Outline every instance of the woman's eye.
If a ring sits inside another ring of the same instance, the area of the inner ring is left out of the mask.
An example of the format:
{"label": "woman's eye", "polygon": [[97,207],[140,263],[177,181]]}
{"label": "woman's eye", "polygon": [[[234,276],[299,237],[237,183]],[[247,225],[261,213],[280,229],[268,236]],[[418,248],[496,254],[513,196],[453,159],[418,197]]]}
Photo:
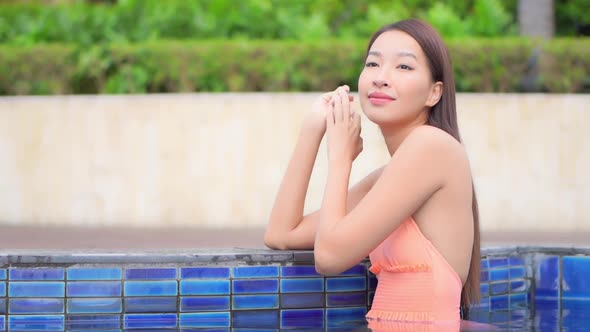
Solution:
{"label": "woman's eye", "polygon": [[405,70],[412,70],[413,68],[407,65],[403,64],[399,65],[399,68]]}
{"label": "woman's eye", "polygon": [[364,65],[367,67],[374,67],[378,66],[377,63],[373,62],[368,62]]}

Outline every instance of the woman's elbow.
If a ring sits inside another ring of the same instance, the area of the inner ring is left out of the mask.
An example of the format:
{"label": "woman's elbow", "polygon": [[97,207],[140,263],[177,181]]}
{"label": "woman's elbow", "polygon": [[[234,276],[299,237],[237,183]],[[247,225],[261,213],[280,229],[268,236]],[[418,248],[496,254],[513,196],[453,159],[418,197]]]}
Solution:
{"label": "woman's elbow", "polygon": [[317,273],[327,276],[336,275],[344,271],[338,266],[338,260],[330,254],[325,252],[326,251],[321,251],[315,250],[314,253],[315,268]]}
{"label": "woman's elbow", "polygon": [[287,248],[284,242],[285,241],[280,241],[280,239],[275,235],[274,234],[267,231],[265,234],[264,238],[264,242],[265,246],[271,249],[276,250],[286,250]]}

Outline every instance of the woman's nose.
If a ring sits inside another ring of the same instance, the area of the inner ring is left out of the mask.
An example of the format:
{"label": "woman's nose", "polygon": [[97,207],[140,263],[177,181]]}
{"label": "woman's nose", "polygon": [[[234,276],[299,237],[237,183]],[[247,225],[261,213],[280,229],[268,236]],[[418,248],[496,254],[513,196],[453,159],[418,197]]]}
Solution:
{"label": "woman's nose", "polygon": [[386,87],[390,86],[389,85],[388,81],[383,79],[376,79],[373,81],[373,85],[379,88]]}

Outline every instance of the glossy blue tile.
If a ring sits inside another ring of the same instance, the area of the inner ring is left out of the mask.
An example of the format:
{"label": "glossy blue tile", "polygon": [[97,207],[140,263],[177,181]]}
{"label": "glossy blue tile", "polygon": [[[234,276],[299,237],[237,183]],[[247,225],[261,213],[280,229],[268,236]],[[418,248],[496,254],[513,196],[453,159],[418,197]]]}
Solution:
{"label": "glossy blue tile", "polygon": [[124,308],[126,313],[164,313],[177,312],[177,297],[139,297],[137,298],[125,298],[124,303],[125,307]]}
{"label": "glossy blue tile", "polygon": [[490,274],[489,270],[482,270],[480,273],[480,282],[488,282],[490,279]]}
{"label": "glossy blue tile", "polygon": [[233,267],[233,274],[234,278],[271,278],[279,276],[279,266],[248,266],[246,267]]}
{"label": "glossy blue tile", "polygon": [[521,294],[512,294],[508,297],[510,297],[510,308],[514,309],[523,308],[527,308],[527,294],[523,293],[519,293]]}
{"label": "glossy blue tile", "polygon": [[315,328],[313,327],[324,328],[324,309],[289,309],[285,310],[280,310],[280,328]]}
{"label": "glossy blue tile", "polygon": [[130,269],[126,269],[125,274],[127,279],[131,280],[136,279],[177,279],[177,268],[132,268]]}
{"label": "glossy blue tile", "polygon": [[67,303],[67,312],[73,314],[101,313],[122,313],[122,302],[121,298],[68,298]]}
{"label": "glossy blue tile", "polygon": [[480,262],[480,269],[483,270],[487,270],[489,267],[489,260],[487,259],[482,259]]}
{"label": "glossy blue tile", "polygon": [[9,287],[8,296],[11,297],[65,297],[65,282],[10,282]]}
{"label": "glossy blue tile", "polygon": [[181,297],[180,310],[183,312],[190,312],[213,311],[230,311],[230,296],[208,296],[206,297]]}
{"label": "glossy blue tile", "polygon": [[0,298],[0,315],[3,315],[7,313],[7,299],[5,298]]}
{"label": "glossy blue tile", "polygon": [[510,257],[509,258],[509,265],[512,266],[523,266],[525,265],[524,260],[522,257],[518,256],[512,256]]}
{"label": "glossy blue tile", "polygon": [[316,271],[315,266],[284,266],[282,267],[281,268],[281,276],[284,277],[324,277]]}
{"label": "glossy blue tile", "polygon": [[223,295],[230,294],[230,280],[181,280],[180,283],[180,295]]}
{"label": "glossy blue tile", "polygon": [[63,268],[39,268],[35,269],[29,268],[17,268],[15,269],[10,269],[9,276],[10,280],[65,280],[65,273]]}
{"label": "glossy blue tile", "polygon": [[365,276],[367,271],[367,269],[365,265],[363,265],[360,264],[355,266],[339,274],[342,276],[349,276],[358,275]]}
{"label": "glossy blue tile", "polygon": [[369,291],[367,295],[368,300],[367,301],[367,302],[369,306],[372,305],[373,300],[374,298],[375,292],[373,291]]}
{"label": "glossy blue tile", "polygon": [[331,277],[326,279],[326,292],[342,292],[359,291],[366,290],[366,277]]}
{"label": "glossy blue tile", "polygon": [[510,271],[510,279],[521,279],[525,277],[526,273],[526,271],[524,267],[518,267],[516,268],[511,268]]}
{"label": "glossy blue tile", "polygon": [[68,282],[67,289],[67,297],[100,297],[121,296],[122,292],[121,281],[97,281],[87,282],[82,281],[78,282]]}
{"label": "glossy blue tile", "polygon": [[280,294],[280,308],[284,309],[297,308],[316,308],[325,306],[325,298],[324,293],[305,293],[303,294]]}
{"label": "glossy blue tile", "polygon": [[253,310],[249,311],[238,311],[232,312],[232,327],[239,328],[247,328],[270,329],[279,327],[279,314],[278,310]]}
{"label": "glossy blue tile", "polygon": [[5,322],[5,316],[0,316],[0,331],[4,331],[6,327]]}
{"label": "glossy blue tile", "polygon": [[181,279],[187,279],[192,278],[203,279],[207,278],[220,279],[230,278],[230,267],[190,267],[188,268],[181,268]]}
{"label": "glossy blue tile", "polygon": [[64,330],[65,326],[65,322],[64,315],[12,315],[8,317],[8,330],[17,330],[40,331],[60,331]]}
{"label": "glossy blue tile", "polygon": [[0,282],[0,296],[6,296],[6,283],[4,282]]}
{"label": "glossy blue tile", "polygon": [[243,310],[266,309],[277,309],[279,306],[279,294],[268,294],[262,295],[236,295],[232,296],[232,310]]}
{"label": "glossy blue tile", "polygon": [[283,293],[305,293],[324,292],[324,278],[301,278],[299,279],[281,279],[280,284],[282,294]]}
{"label": "glossy blue tile", "polygon": [[371,290],[376,290],[377,284],[378,284],[378,280],[374,275],[370,274],[368,278],[368,289]]}
{"label": "glossy blue tile", "polygon": [[124,285],[124,296],[177,296],[177,288],[178,288],[176,279],[171,281],[126,281]]}
{"label": "glossy blue tile", "polygon": [[237,294],[256,293],[277,293],[279,289],[279,283],[278,279],[271,279],[259,280],[245,279],[243,280],[232,280],[233,293]]}
{"label": "glossy blue tile", "polygon": [[367,305],[367,292],[344,292],[340,293],[326,293],[326,305],[329,307],[333,307],[360,306]]}
{"label": "glossy blue tile", "polygon": [[171,314],[124,314],[124,329],[139,329],[143,328],[147,329],[162,328],[177,328],[177,314]]}
{"label": "glossy blue tile", "polygon": [[590,257],[586,256],[565,256],[563,259],[563,282],[562,287],[563,289],[562,298],[590,298]]}
{"label": "glossy blue tile", "polygon": [[230,327],[231,321],[229,312],[207,312],[203,313],[180,313],[180,327],[183,328],[192,327],[197,328],[220,327]]}
{"label": "glossy blue tile", "polygon": [[502,282],[500,283],[492,283],[489,285],[490,289],[490,294],[492,295],[503,294],[508,293],[509,287],[509,283],[507,282]]}
{"label": "glossy blue tile", "polygon": [[0,280],[4,280],[7,279],[7,274],[6,269],[0,269]]}
{"label": "glossy blue tile", "polygon": [[85,330],[90,330],[97,329],[102,331],[104,329],[117,329],[121,328],[121,315],[68,315],[67,324],[68,330],[76,329]]}
{"label": "glossy blue tile", "polygon": [[489,267],[492,268],[506,267],[510,264],[508,264],[508,259],[506,258],[494,258],[489,260]]}
{"label": "glossy blue tile", "polygon": [[511,280],[510,285],[510,289],[511,293],[523,292],[527,292],[529,288],[529,282],[524,280]]}
{"label": "glossy blue tile", "polygon": [[508,309],[509,305],[509,299],[508,295],[499,295],[497,296],[490,296],[490,306],[492,310],[495,310]]}
{"label": "glossy blue tile", "polygon": [[490,277],[490,281],[507,281],[510,279],[509,276],[509,269],[491,269],[490,271],[489,269]]}
{"label": "glossy blue tile", "polygon": [[8,313],[11,314],[63,314],[65,305],[64,303],[64,299],[37,299],[9,299]]}
{"label": "glossy blue tile", "polygon": [[480,292],[481,296],[489,296],[489,284],[487,283],[480,283]]}
{"label": "glossy blue tile", "polygon": [[356,322],[362,321],[367,313],[367,307],[352,307],[350,308],[326,308],[326,323],[328,328],[335,327],[347,327],[351,321]]}
{"label": "glossy blue tile", "polygon": [[120,280],[122,277],[122,268],[71,268],[67,270],[67,279],[70,280]]}
{"label": "glossy blue tile", "polygon": [[542,299],[543,298],[558,298],[560,289],[559,276],[559,256],[542,256],[539,260],[535,273],[536,285],[536,298]]}

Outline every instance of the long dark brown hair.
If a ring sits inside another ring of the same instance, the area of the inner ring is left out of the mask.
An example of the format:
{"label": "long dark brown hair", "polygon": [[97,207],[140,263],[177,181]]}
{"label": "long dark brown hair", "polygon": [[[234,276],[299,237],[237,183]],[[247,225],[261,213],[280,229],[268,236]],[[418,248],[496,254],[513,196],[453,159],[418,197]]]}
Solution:
{"label": "long dark brown hair", "polygon": [[[395,30],[405,32],[416,40],[424,52],[427,58],[433,82],[441,81],[443,85],[443,93],[438,103],[431,108],[428,120],[429,125],[442,129],[461,143],[457,119],[455,97],[456,91],[452,64],[448,48],[439,33],[429,24],[417,19],[408,19],[383,27],[373,35],[367,49],[367,54],[376,39],[384,32]],[[471,259],[468,277],[463,287],[461,295],[461,309],[466,314],[471,304],[478,303],[480,296],[480,244],[479,215],[476,195],[472,179],[472,205],[474,234]]]}

